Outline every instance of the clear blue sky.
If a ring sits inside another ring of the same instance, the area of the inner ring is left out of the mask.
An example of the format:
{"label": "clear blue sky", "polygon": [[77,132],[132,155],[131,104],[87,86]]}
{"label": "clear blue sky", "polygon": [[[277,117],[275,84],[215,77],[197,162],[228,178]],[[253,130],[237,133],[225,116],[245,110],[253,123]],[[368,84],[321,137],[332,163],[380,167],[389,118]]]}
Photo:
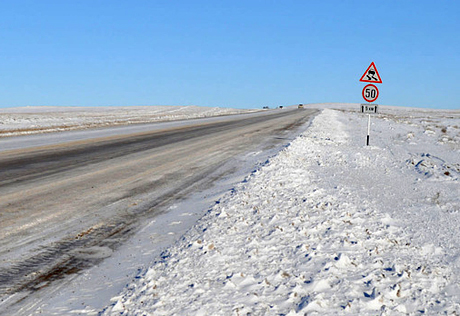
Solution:
{"label": "clear blue sky", "polygon": [[88,106],[124,105],[192,105],[248,108],[319,102],[363,102],[361,92],[364,85],[359,79],[371,62],[375,62],[383,81],[379,86],[380,94],[377,104],[460,109],[460,1],[426,0],[345,1],[233,0],[184,1],[164,0],[53,0],[0,0],[0,107],[37,105]]}

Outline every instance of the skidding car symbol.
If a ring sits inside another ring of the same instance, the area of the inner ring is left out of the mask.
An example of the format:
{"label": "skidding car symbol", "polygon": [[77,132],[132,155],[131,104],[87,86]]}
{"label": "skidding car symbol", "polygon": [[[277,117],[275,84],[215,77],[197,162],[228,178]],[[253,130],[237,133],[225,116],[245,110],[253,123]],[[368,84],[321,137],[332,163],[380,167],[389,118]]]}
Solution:
{"label": "skidding car symbol", "polygon": [[370,69],[369,68],[367,76],[368,80],[373,80],[378,81],[378,78],[377,78],[373,76],[377,73],[374,70]]}

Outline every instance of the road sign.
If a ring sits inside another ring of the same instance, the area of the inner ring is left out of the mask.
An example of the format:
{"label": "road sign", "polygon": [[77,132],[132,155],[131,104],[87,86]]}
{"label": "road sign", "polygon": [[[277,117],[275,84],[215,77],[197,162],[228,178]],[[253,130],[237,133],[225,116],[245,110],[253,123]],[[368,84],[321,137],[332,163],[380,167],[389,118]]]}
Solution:
{"label": "road sign", "polygon": [[379,94],[378,88],[374,85],[372,84],[368,84],[363,88],[362,95],[364,99],[365,100],[370,103],[374,102],[378,98]]}
{"label": "road sign", "polygon": [[362,113],[371,114],[376,114],[378,111],[378,105],[376,104],[361,104],[361,111]]}
{"label": "road sign", "polygon": [[378,83],[382,83],[381,77],[380,76],[374,63],[375,62],[372,62],[363,75],[360,80],[362,82]]}

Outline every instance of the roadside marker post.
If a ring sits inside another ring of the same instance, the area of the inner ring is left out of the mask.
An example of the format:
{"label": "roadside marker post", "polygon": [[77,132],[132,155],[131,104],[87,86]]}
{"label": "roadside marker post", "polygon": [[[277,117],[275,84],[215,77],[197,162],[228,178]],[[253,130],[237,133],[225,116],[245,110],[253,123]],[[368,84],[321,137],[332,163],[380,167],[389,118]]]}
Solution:
{"label": "roadside marker post", "polygon": [[370,102],[367,104],[361,104],[361,113],[365,113],[368,114],[368,125],[366,141],[366,145],[369,146],[370,138],[370,128],[371,124],[370,122],[371,114],[376,114],[378,109],[378,104],[372,104],[372,102],[376,101],[379,96],[379,92],[378,87],[371,83],[383,83],[374,62],[372,62],[361,77],[360,80],[362,82],[371,82],[365,86],[362,91],[362,96],[366,102]]}
{"label": "roadside marker post", "polygon": [[371,116],[369,113],[368,118],[368,129],[367,133],[366,146],[369,146],[370,136],[370,120]]}
{"label": "roadside marker post", "polygon": [[368,127],[367,132],[366,145],[369,146],[370,136],[370,130],[371,122],[370,124],[371,114],[375,114],[378,113],[378,105],[376,104],[361,104],[361,112],[363,113],[367,113],[368,115]]}

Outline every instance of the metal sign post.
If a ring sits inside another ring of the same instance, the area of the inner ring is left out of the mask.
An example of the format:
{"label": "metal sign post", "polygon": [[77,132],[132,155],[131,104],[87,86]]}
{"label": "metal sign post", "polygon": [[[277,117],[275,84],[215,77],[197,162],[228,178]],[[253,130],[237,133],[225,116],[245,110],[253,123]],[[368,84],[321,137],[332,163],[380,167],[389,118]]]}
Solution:
{"label": "metal sign post", "polygon": [[376,114],[378,111],[378,105],[376,104],[361,104],[361,112],[364,113],[368,114],[368,125],[367,134],[366,145],[369,146],[370,138],[370,130],[371,122],[370,124],[371,114]]}
{"label": "metal sign post", "polygon": [[369,146],[370,136],[370,120],[371,116],[369,113],[368,118],[368,127],[367,136],[366,145]]}

